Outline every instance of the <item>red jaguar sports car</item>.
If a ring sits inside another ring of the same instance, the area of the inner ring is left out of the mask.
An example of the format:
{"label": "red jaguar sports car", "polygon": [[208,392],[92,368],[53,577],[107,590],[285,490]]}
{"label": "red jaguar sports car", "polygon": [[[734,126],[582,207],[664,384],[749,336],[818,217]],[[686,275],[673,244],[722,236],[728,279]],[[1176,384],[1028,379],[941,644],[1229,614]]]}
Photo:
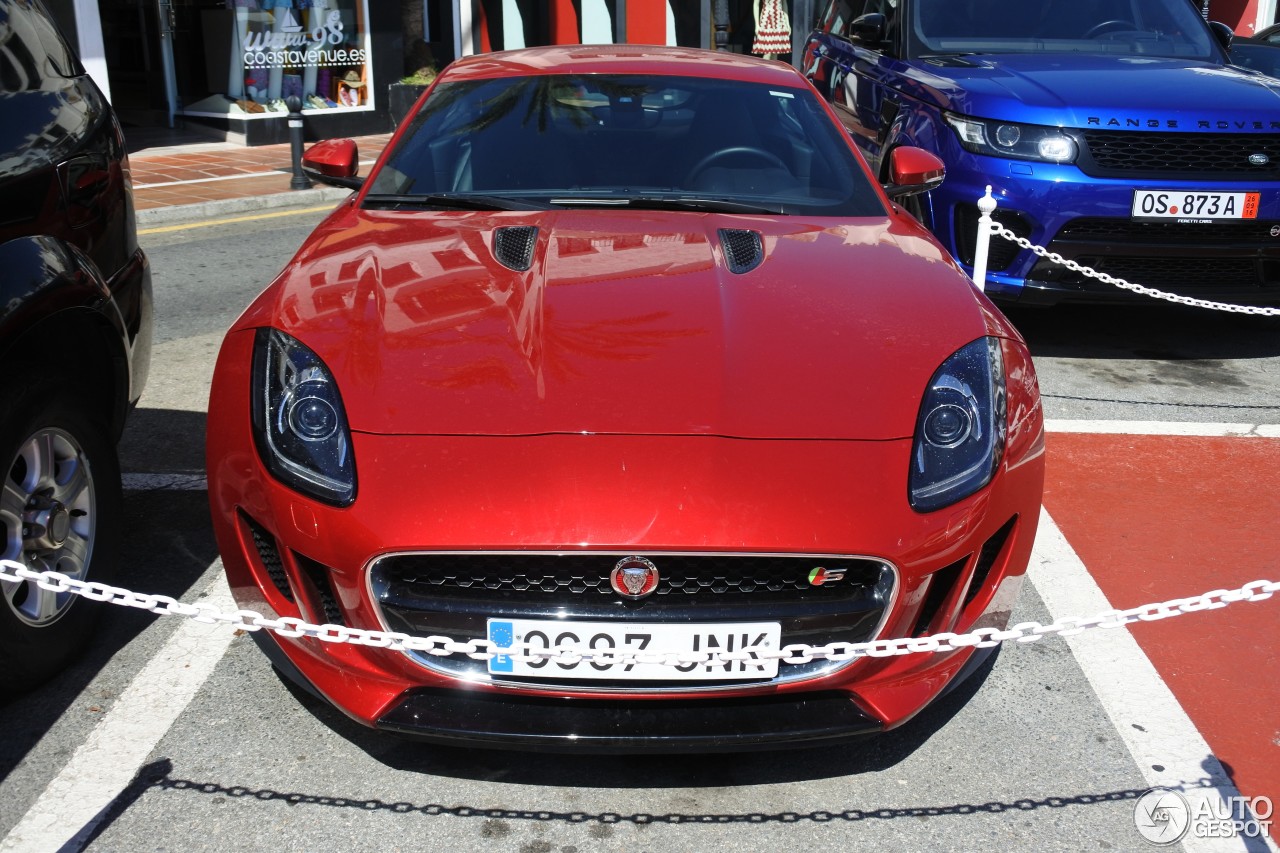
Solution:
{"label": "red jaguar sports car", "polygon": [[[493,747],[605,751],[703,751],[827,744],[901,725],[978,666],[986,650],[788,663],[760,652],[1005,626],[1030,557],[1043,487],[1043,420],[1036,377],[1025,342],[902,205],[942,181],[942,163],[920,149],[897,148],[878,182],[824,100],[794,68],[739,55],[643,46],[572,46],[489,54],[462,59],[443,71],[363,180],[350,139],[315,144],[304,163],[325,181],[354,188],[225,336],[210,398],[207,460],[213,519],[229,582],[240,605],[277,617],[484,644],[512,655],[434,654],[255,632],[277,669],[362,724],[430,740]],[[537,655],[540,648],[585,650],[575,657]],[[735,650],[736,660],[696,655]]]}

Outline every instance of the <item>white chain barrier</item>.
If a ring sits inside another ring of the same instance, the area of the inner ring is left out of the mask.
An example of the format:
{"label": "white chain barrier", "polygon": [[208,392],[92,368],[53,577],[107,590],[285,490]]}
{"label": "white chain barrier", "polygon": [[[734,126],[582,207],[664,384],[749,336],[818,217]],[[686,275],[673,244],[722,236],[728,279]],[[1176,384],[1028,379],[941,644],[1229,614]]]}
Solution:
{"label": "white chain barrier", "polygon": [[1122,610],[1110,610],[1091,617],[1061,619],[1052,623],[1024,622],[1006,629],[982,628],[965,634],[941,633],[932,636],[867,642],[837,642],[822,646],[791,644],[778,649],[754,648],[748,651],[690,652],[643,651],[632,649],[593,649],[575,644],[550,647],[520,643],[501,647],[485,639],[462,641],[443,636],[415,637],[403,633],[361,629],[331,624],[312,624],[293,617],[268,618],[253,610],[223,611],[210,604],[186,604],[166,595],[142,594],[97,582],[77,580],[55,571],[35,571],[12,560],[0,560],[0,582],[35,582],[42,590],[67,592],[92,600],[145,610],[156,614],[184,616],[205,623],[223,623],[244,631],[268,630],[287,638],[307,637],[330,643],[342,643],[443,656],[459,654],[481,661],[500,655],[528,662],[548,659],[568,665],[586,661],[601,664],[654,664],[677,666],[699,663],[755,662],[775,658],[786,664],[799,664],[821,659],[839,661],[994,647],[1008,641],[1033,642],[1050,635],[1069,636],[1097,628],[1114,628],[1226,607],[1233,603],[1265,601],[1280,590],[1280,582],[1257,580],[1234,589],[1218,589],[1203,594]]}
{"label": "white chain barrier", "polygon": [[993,219],[990,215],[996,210],[996,202],[991,193],[992,187],[988,185],[984,197],[977,202],[980,211],[974,267],[973,280],[980,290],[985,290],[985,284],[990,236],[995,235],[1008,240],[1042,258],[1063,266],[1072,271],[1137,294],[1178,304],[1218,311],[1261,316],[1280,316],[1280,308],[1249,306],[1218,302],[1166,292],[1127,281],[1093,269],[1075,262],[1019,236]]}

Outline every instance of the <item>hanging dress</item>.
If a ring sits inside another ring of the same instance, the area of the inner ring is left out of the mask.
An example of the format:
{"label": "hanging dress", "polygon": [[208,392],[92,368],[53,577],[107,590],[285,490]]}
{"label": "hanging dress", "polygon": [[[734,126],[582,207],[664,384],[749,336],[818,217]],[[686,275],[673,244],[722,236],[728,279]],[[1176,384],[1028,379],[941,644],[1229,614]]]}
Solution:
{"label": "hanging dress", "polygon": [[787,13],[784,7],[784,0],[762,0],[752,53],[759,55],[774,54],[787,54],[792,51],[791,30]]}

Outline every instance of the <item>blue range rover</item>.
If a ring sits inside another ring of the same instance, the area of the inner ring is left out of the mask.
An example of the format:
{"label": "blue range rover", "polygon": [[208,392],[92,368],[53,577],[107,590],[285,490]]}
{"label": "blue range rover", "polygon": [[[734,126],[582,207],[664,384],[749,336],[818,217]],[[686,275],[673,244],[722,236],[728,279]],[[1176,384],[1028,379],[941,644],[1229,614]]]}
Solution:
{"label": "blue range rover", "polygon": [[[889,151],[902,144],[937,152],[947,166],[946,183],[921,199],[916,213],[964,265],[972,265],[978,214],[976,202],[990,184],[999,203],[996,219],[1015,233],[1085,265],[1138,284],[1197,297],[1258,305],[1280,303],[1280,81],[1227,65],[1228,28],[1206,23],[1188,0],[829,0],[803,57],[805,73],[831,102],[874,170],[884,175]],[[1080,275],[996,237],[992,244],[987,294],[1006,303],[1133,300],[1127,292]]]}

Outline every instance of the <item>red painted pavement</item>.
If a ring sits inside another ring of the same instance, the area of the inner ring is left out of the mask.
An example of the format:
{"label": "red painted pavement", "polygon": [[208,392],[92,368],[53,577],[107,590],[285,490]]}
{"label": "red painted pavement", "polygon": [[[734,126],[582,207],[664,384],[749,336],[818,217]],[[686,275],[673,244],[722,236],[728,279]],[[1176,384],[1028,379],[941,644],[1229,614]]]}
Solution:
{"label": "red painted pavement", "polygon": [[[1066,434],[1049,435],[1045,506],[1114,607],[1124,608],[1238,586],[1254,580],[1280,580],[1280,439]],[[1131,626],[1131,632],[1244,795],[1266,796],[1280,806],[1280,602],[1275,597],[1265,602],[1234,604],[1224,609]]]}

